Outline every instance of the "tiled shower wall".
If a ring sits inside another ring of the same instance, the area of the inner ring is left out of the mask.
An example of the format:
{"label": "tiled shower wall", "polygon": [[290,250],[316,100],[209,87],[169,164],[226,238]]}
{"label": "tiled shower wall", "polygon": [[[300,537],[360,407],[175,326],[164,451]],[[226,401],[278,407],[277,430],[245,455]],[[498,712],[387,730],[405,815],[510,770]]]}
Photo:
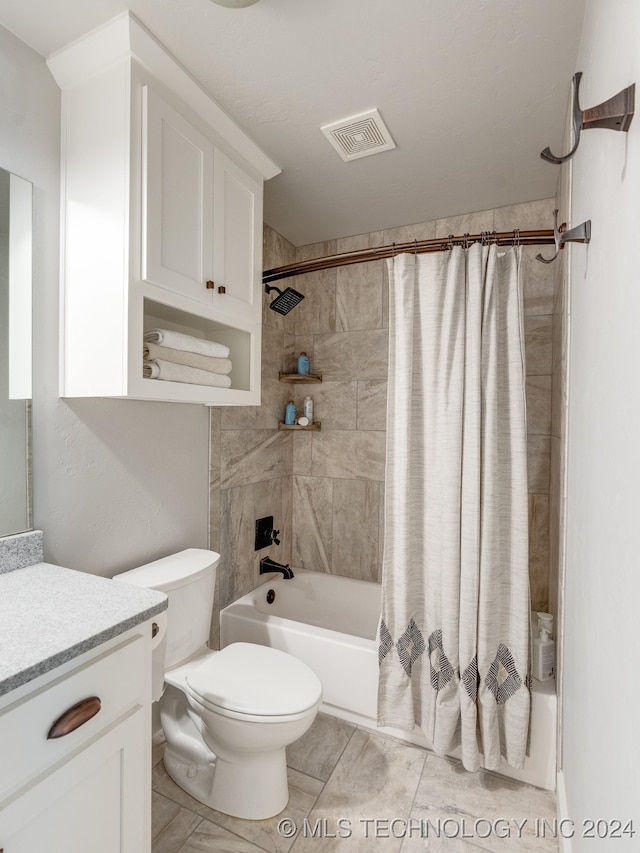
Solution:
{"label": "tiled shower wall", "polygon": [[[222,607],[259,584],[258,559],[266,554],[294,566],[379,581],[382,553],[388,330],[386,262],[380,261],[319,272],[277,282],[280,287],[292,286],[306,297],[286,318],[268,310],[269,297],[264,298],[263,357],[263,403],[257,408],[211,409],[211,546],[222,553],[218,602]],[[549,489],[551,442],[552,323],[555,267],[534,260],[539,247],[523,248],[524,309],[526,338],[531,590],[534,609],[547,609],[549,565]],[[269,228],[265,228],[264,266],[269,268],[308,258],[386,244],[457,234],[551,227],[555,202],[551,199],[398,228],[296,249]],[[288,398],[300,406],[307,393],[315,400],[314,418],[323,424],[320,432],[277,432]],[[275,526],[282,531],[282,544],[256,554],[253,549],[255,518],[274,514]],[[296,357],[303,350],[310,356],[312,373],[322,373],[321,385],[286,385],[278,381],[278,371],[295,372]]]}

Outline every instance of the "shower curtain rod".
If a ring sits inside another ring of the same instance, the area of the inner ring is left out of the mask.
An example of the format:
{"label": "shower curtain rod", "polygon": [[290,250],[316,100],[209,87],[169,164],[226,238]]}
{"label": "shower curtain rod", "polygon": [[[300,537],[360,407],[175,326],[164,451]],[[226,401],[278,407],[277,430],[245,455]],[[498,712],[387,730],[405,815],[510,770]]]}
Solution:
{"label": "shower curtain rod", "polygon": [[[391,257],[401,253],[412,253],[419,254],[447,250],[457,245],[467,247],[473,243],[496,244],[500,246],[529,245],[555,245],[557,236],[553,229],[546,229],[521,231],[515,229],[507,232],[481,232],[480,234],[442,237],[428,240],[417,240],[328,256],[299,262],[270,269],[263,272],[263,283],[269,283],[285,278],[346,265],[368,262]],[[578,236],[565,242],[589,242]]]}

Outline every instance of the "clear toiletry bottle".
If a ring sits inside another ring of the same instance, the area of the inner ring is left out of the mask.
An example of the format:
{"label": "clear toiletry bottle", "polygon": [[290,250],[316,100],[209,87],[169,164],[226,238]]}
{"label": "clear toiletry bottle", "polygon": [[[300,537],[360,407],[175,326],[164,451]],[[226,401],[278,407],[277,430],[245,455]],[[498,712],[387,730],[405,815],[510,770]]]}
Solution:
{"label": "clear toiletry bottle", "polygon": [[294,425],[296,422],[296,407],[294,401],[290,400],[286,406],[285,415],[285,425]]}
{"label": "clear toiletry bottle", "polygon": [[305,352],[301,352],[298,358],[297,366],[298,374],[301,375],[308,375],[310,372],[310,363],[309,358]]}
{"label": "clear toiletry bottle", "polygon": [[533,639],[533,657],[532,664],[533,676],[540,681],[544,681],[553,677],[555,669],[555,643],[551,638],[551,634],[553,627],[553,615],[546,613],[538,613],[538,637]]}
{"label": "clear toiletry bottle", "polygon": [[307,396],[304,401],[304,405],[303,408],[304,412],[304,416],[308,419],[309,424],[313,423],[313,400],[311,396]]}

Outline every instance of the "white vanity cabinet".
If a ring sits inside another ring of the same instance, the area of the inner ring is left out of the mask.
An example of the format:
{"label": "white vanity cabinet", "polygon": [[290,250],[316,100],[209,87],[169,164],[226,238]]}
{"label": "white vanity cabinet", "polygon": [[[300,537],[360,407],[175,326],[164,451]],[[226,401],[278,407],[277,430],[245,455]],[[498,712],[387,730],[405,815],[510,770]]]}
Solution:
{"label": "white vanity cabinet", "polygon": [[[151,622],[145,622],[0,698],[0,848],[6,853],[31,853],[40,849],[70,853],[143,853],[150,850],[150,786]],[[53,724],[60,719],[63,734],[51,738]]]}
{"label": "white vanity cabinet", "polygon": [[[206,403],[214,405],[257,405],[260,401],[262,222],[263,182],[280,170],[232,121],[128,12],[50,57],[47,64],[62,89],[62,198],[61,397],[99,396]],[[172,329],[229,346],[232,365],[231,388],[218,388],[144,378],[142,372],[143,333],[153,328]]]}

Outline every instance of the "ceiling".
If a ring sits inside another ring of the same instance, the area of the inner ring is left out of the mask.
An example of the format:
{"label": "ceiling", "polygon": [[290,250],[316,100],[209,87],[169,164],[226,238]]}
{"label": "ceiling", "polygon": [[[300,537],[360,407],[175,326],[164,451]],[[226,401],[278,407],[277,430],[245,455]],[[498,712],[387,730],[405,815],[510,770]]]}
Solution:
{"label": "ceiling", "polygon": [[[561,149],[571,76],[574,72],[585,0],[263,0],[248,8],[232,9],[197,0],[0,0],[0,22],[44,57],[129,8],[272,159],[281,166],[283,172],[265,185],[265,220],[295,246],[551,196],[556,190],[558,170],[540,159],[539,152],[548,144],[555,153]],[[377,107],[398,148],[344,163],[320,131],[320,126]]]}

